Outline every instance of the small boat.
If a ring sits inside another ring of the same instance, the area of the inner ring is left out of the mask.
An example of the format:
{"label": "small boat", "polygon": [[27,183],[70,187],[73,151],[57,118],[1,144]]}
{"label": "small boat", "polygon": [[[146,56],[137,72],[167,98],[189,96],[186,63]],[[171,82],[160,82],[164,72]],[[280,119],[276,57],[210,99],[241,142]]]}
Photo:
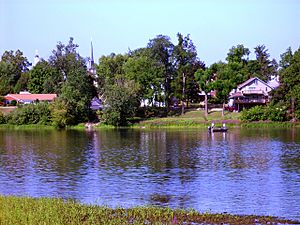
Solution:
{"label": "small boat", "polygon": [[214,124],[214,123],[211,124],[213,125],[208,127],[208,132],[212,133],[213,132],[227,132],[228,130],[228,129],[224,123],[223,126],[219,127],[215,127]]}
{"label": "small boat", "polygon": [[213,127],[215,128],[208,127],[208,131],[211,132],[227,132],[228,130],[228,128],[224,127]]}

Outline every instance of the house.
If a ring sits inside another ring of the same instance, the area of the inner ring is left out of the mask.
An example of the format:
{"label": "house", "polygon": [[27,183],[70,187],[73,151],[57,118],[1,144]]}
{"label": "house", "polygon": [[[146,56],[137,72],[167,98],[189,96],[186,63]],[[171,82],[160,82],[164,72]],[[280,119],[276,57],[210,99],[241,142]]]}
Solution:
{"label": "house", "polygon": [[52,102],[58,96],[55,94],[32,94],[28,92],[21,92],[18,94],[6,94],[8,95],[4,96],[5,102],[7,104],[11,104],[11,103],[14,99],[17,103],[22,104],[31,104],[35,102],[41,101],[46,102]]}
{"label": "house", "polygon": [[243,83],[239,85],[238,85],[237,89],[232,90],[230,93],[229,100],[229,104],[228,102],[229,107],[234,107],[235,110],[240,111],[245,108],[247,109],[257,105],[266,105],[270,100],[269,94],[272,90],[276,89],[279,85],[279,81],[274,81],[272,80],[267,83],[256,77],[254,77],[249,79]]}
{"label": "house", "polygon": [[103,108],[103,104],[101,100],[102,99],[97,98],[99,97],[94,97],[91,101],[90,109],[91,108],[93,110],[99,110]]}

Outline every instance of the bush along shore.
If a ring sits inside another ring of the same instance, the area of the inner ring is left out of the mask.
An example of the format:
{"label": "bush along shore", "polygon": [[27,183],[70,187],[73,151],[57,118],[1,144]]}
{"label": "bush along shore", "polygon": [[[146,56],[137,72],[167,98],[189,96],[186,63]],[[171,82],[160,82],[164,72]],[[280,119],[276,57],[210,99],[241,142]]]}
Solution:
{"label": "bush along shore", "polygon": [[[223,122],[229,127],[249,127],[253,128],[258,127],[292,127],[299,126],[299,123],[275,120],[274,121],[265,116],[270,114],[266,110],[261,113],[256,112],[261,112],[261,108],[255,106],[253,109],[240,113],[226,111],[223,118],[220,111],[210,111],[207,117],[206,117],[203,110],[197,110],[193,109],[187,110],[184,115],[177,113],[173,115],[159,117],[159,115],[148,117],[133,117],[128,119],[128,123],[122,127],[137,128],[206,128],[213,122],[217,125],[222,125]],[[60,126],[52,114],[48,104],[44,103],[40,103],[35,105],[30,105],[18,108],[15,111],[5,114],[0,110],[0,128],[36,128],[34,127],[42,128],[62,128],[73,129],[96,128],[110,128],[121,127],[119,126],[110,125],[105,121],[101,120],[93,123],[89,122],[70,125]],[[66,120],[62,119],[60,122],[65,123]]]}
{"label": "bush along shore", "polygon": [[17,225],[38,224],[102,224],[112,225],[131,224],[217,224],[241,224],[245,225],[250,224],[300,224],[300,221],[294,221],[268,216],[257,216],[253,215],[245,216],[231,215],[226,213],[222,214],[200,213],[194,210],[186,210],[154,207],[150,206],[144,207],[136,207],[127,209],[123,208],[110,208],[101,206],[87,205],[83,205],[71,200],[66,200],[55,198],[32,198],[26,197],[0,196],[0,224],[4,225],[19,224]]}

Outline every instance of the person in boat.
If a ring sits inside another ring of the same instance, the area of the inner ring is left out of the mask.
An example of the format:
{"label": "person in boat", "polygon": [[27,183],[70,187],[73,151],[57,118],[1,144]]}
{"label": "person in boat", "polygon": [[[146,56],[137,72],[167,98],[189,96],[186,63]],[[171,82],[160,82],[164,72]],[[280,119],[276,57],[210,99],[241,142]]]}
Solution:
{"label": "person in boat", "polygon": [[214,128],[214,123],[212,123],[211,126],[208,126],[208,131],[211,132],[212,132],[212,131]]}

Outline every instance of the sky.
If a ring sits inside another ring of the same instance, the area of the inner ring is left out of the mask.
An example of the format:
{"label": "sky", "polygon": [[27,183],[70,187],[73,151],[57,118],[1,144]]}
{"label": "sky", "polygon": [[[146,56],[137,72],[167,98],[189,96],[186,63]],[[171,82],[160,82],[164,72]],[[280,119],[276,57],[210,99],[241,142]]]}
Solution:
{"label": "sky", "polygon": [[90,56],[90,44],[92,39],[94,50],[94,57],[96,64],[102,55],[108,55],[113,52],[122,54],[127,53],[129,49],[133,50],[141,47],[145,47],[150,40],[161,34],[169,36],[173,44],[177,44],[176,34],[189,35],[197,49],[199,59],[208,66],[215,62],[224,61],[229,50],[233,46],[241,44],[250,49],[251,53],[250,58],[254,57],[254,47],[264,44],[269,51],[271,58],[280,59],[280,55],[290,46],[294,52],[300,47],[300,0],[249,0],[245,1],[239,0],[185,0],[0,0],[0,54],[7,50],[21,50],[31,63],[37,49],[41,58],[48,59],[58,42],[67,43],[70,37],[74,37],[74,42],[79,45],[78,49],[81,56],[86,57]]}

